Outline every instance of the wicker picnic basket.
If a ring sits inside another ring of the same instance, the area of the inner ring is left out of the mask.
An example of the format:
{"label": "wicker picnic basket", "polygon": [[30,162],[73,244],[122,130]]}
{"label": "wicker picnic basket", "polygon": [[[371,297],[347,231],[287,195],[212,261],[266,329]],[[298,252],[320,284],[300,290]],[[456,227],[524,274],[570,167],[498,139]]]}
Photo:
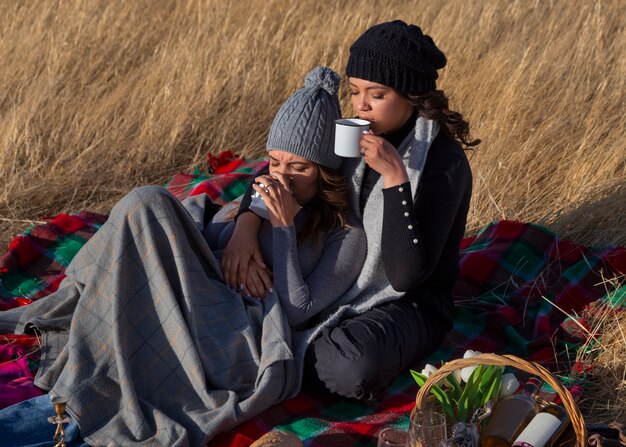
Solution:
{"label": "wicker picnic basket", "polygon": [[570,392],[545,368],[538,364],[530,362],[509,354],[501,355],[486,353],[488,354],[480,354],[474,357],[453,360],[444,364],[439,370],[431,374],[425,384],[419,390],[416,395],[416,407],[419,409],[423,408],[431,388],[453,371],[459,369],[470,366],[483,365],[509,366],[521,370],[539,377],[549,384],[558,394],[570,418],[572,427],[576,436],[575,447],[583,447],[587,446],[587,432],[583,418]]}

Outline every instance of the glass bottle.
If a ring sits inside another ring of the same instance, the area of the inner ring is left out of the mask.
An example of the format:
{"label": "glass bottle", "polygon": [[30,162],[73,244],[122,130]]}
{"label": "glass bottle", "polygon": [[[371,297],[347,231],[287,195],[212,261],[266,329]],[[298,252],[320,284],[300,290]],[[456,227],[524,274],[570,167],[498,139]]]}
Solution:
{"label": "glass bottle", "polygon": [[550,404],[537,413],[522,432],[517,437],[512,445],[514,447],[552,447],[569,425],[570,421],[569,415],[563,406],[555,404]]}
{"label": "glass bottle", "polygon": [[480,440],[480,447],[511,447],[512,442],[517,436],[536,414],[538,410],[538,405],[534,397],[539,389],[541,382],[538,378],[532,377],[527,381],[522,392],[505,397],[498,402],[486,428],[482,434]]}

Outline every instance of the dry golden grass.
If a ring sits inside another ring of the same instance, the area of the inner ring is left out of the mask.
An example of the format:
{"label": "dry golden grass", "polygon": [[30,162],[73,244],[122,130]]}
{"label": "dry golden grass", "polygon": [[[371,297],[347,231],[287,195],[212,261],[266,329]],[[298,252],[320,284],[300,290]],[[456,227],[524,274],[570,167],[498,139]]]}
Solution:
{"label": "dry golden grass", "polygon": [[579,360],[588,365],[592,365],[588,382],[584,397],[580,402],[581,411],[585,414],[587,422],[606,422],[617,421],[626,422],[626,313],[618,306],[626,301],[626,278],[614,278],[607,282],[607,290],[611,291],[608,295],[611,302],[617,303],[616,310],[608,310],[603,306],[600,311],[595,307],[591,307],[584,315],[590,324],[593,336],[579,352]]}
{"label": "dry golden grass", "polygon": [[[343,72],[350,43],[371,24],[396,18],[421,25],[447,55],[450,64],[442,71],[439,86],[450,95],[452,106],[465,114],[483,144],[470,155],[475,187],[467,232],[473,233],[490,221],[504,218],[543,223],[562,237],[588,244],[626,244],[626,178],[625,121],[626,40],[622,0],[570,1],[421,0],[417,1],[295,1],[263,0],[243,2],[180,0],[87,1],[79,0],[38,1],[0,2],[0,242],[2,246],[40,216],[84,209],[106,212],[116,200],[136,185],[163,184],[173,173],[202,165],[207,153],[229,148],[247,156],[260,155],[274,112],[314,65],[324,64]],[[351,114],[346,89],[341,95],[345,114]],[[623,318],[609,327],[625,328]],[[626,402],[622,385],[621,403]]]}

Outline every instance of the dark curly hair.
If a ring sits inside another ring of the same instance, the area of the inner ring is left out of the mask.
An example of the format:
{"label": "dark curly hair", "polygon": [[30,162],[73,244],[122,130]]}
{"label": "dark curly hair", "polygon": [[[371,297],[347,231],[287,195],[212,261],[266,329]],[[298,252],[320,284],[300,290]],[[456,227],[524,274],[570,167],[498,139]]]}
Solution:
{"label": "dark curly hair", "polygon": [[419,116],[429,119],[437,121],[445,134],[459,143],[464,149],[468,149],[478,145],[482,141],[479,139],[472,139],[470,135],[469,123],[463,117],[461,113],[449,109],[449,101],[443,91],[439,90],[435,90],[426,93],[417,95],[404,93],[400,92],[400,94],[409,100],[417,110]]}
{"label": "dark curly hair", "polygon": [[348,189],[345,177],[339,170],[318,165],[318,193],[314,199],[306,222],[302,230],[298,235],[298,241],[300,242],[311,236],[316,243],[319,243],[319,238],[322,232],[328,231],[336,227],[345,227],[347,224],[347,214],[349,206]]}

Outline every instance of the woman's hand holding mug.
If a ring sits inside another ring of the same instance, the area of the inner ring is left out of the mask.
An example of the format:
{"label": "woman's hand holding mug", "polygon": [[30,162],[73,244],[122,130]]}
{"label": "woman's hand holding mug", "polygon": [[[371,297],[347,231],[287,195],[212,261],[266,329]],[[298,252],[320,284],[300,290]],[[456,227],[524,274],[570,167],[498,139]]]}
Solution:
{"label": "woman's hand holding mug", "polygon": [[286,226],[293,225],[295,217],[302,207],[294,198],[288,179],[283,175],[279,173],[274,173],[273,176],[265,175],[256,178],[252,188],[260,194],[268,210],[270,223],[274,226]]}
{"label": "woman's hand holding mug", "polygon": [[408,177],[405,166],[399,154],[393,145],[383,138],[374,134],[370,132],[362,135],[360,140],[361,154],[365,162],[374,170],[381,174],[384,180],[384,187],[387,188],[400,185],[408,181]]}
{"label": "woman's hand holding mug", "polygon": [[355,118],[341,119],[335,121],[335,143],[334,150],[337,155],[350,158],[362,157],[369,166],[383,176],[385,188],[399,185],[408,181],[408,176],[404,165],[396,149],[383,138],[375,135],[371,130],[369,121]]}

